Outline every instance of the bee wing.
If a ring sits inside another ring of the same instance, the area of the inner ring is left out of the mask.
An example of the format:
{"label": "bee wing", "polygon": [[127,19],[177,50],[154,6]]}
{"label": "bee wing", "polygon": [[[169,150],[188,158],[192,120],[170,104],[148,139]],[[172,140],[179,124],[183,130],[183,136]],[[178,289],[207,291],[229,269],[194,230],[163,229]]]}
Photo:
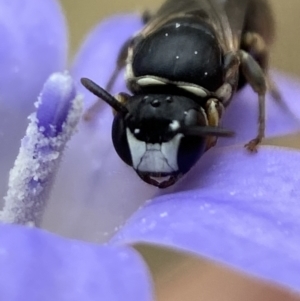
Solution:
{"label": "bee wing", "polygon": [[240,47],[240,42],[242,33],[250,32],[255,33],[262,37],[267,46],[273,43],[275,35],[275,25],[273,12],[268,0],[198,0],[198,2],[206,2],[210,4],[215,13],[211,15],[218,28],[218,33],[222,31],[222,36],[226,43],[226,39],[229,43],[229,50],[235,50]]}
{"label": "bee wing", "polygon": [[146,34],[158,28],[162,24],[173,17],[173,16],[190,14],[197,15],[206,19],[214,28],[221,44],[225,52],[230,51],[234,51],[239,48],[241,35],[248,6],[251,0],[167,0],[163,5],[151,19],[145,30]]}
{"label": "bee wing", "polygon": [[[218,22],[218,32],[221,37],[219,38],[223,38],[223,44],[227,49],[229,51],[235,51],[240,48],[241,36],[243,32],[247,11],[251,3],[251,0],[203,0],[209,2],[213,10],[215,10],[215,15],[214,19]],[[201,0],[198,1],[202,2]]]}

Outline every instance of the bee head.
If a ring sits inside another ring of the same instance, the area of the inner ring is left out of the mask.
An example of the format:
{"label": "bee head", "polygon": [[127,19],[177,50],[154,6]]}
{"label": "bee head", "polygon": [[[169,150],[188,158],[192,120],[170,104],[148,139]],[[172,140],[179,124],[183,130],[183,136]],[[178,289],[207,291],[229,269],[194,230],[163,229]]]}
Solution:
{"label": "bee head", "polygon": [[[205,151],[207,138],[209,136],[232,136],[232,132],[221,128],[208,126],[206,115],[203,109],[193,100],[181,95],[155,94],[141,94],[130,96],[122,93],[119,97],[115,98],[94,83],[86,79],[82,79],[83,84],[92,92],[112,106],[116,113],[113,123],[112,130],[112,140],[116,151],[123,161],[134,168],[138,175],[146,182],[161,188],[167,187],[173,184],[193,166]],[[122,98],[121,103],[117,98]]]}

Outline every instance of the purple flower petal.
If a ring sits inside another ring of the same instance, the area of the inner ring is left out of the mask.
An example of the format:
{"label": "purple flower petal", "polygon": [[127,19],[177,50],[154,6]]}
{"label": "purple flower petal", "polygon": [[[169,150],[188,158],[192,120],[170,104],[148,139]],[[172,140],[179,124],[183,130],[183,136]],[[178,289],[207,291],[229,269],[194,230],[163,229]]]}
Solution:
{"label": "purple flower petal", "polygon": [[15,110],[19,108],[26,109],[28,115],[35,99],[40,90],[42,85],[50,74],[56,71],[61,71],[66,67],[67,49],[67,34],[64,17],[57,1],[53,0],[36,1],[30,0],[23,0],[21,6],[19,0],[2,0],[0,6],[0,38],[1,42],[0,61],[1,68],[0,77],[0,92],[1,110],[3,110],[3,106],[11,107]]}
{"label": "purple flower petal", "polygon": [[151,283],[152,283],[144,263],[135,251],[126,247],[111,247],[99,246],[78,241],[65,239],[33,228],[0,225],[0,264],[1,268],[0,281],[0,299],[19,301],[23,300],[40,301],[70,301],[74,300],[94,301],[98,300],[113,301],[129,300],[134,301],[148,301],[153,300]]}
{"label": "purple flower petal", "polygon": [[280,148],[262,147],[256,155],[250,155],[239,147],[229,147],[231,148],[215,149],[207,153],[194,170],[175,188],[174,192],[154,199],[135,214],[113,240],[113,244],[130,244],[140,242],[156,244],[192,252],[198,255],[227,264],[250,274],[285,285],[295,290],[300,290],[300,208],[299,204],[300,196],[300,152]]}
{"label": "purple flower petal", "polygon": [[[134,212],[149,198],[154,196],[158,189],[141,181],[134,171],[119,159],[111,143],[111,122],[106,118],[101,120],[97,120],[97,124],[81,124],[78,133],[71,139],[66,150],[57,175],[56,180],[43,220],[42,227],[54,232],[67,236],[97,242],[106,241],[128,218]],[[106,116],[110,117],[108,111]]]}
{"label": "purple flower petal", "polygon": [[27,124],[27,117],[34,109],[33,103],[35,102],[44,82],[52,72],[62,70],[66,67],[67,49],[67,30],[65,24],[65,20],[60,7],[56,0],[45,0],[41,1],[27,0],[22,0],[21,4],[19,0],[4,0],[0,2],[0,38],[1,42],[0,53],[0,130],[1,134],[0,139],[1,146],[0,151],[0,163],[1,167],[0,184],[0,193],[2,197],[6,190],[8,173],[18,152],[19,143],[24,134]]}

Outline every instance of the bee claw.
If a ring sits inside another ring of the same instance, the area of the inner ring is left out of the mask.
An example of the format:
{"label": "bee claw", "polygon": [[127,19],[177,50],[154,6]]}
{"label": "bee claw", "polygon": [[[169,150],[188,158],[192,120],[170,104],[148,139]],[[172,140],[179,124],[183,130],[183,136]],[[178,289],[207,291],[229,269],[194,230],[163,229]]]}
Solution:
{"label": "bee claw", "polygon": [[256,153],[258,150],[258,146],[261,142],[261,139],[260,138],[256,138],[250,141],[244,146],[248,151],[252,153]]}

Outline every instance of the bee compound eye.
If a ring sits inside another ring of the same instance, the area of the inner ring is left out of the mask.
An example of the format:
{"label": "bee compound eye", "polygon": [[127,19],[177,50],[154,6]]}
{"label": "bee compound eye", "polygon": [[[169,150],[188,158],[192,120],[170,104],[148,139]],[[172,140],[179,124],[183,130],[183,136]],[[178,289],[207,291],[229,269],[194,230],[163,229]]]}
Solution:
{"label": "bee compound eye", "polygon": [[112,127],[112,141],[115,149],[120,158],[127,164],[131,166],[132,166],[132,157],[130,151],[130,150],[127,139],[125,122],[124,121],[124,117],[119,114],[117,114],[114,119]]}
{"label": "bee compound eye", "polygon": [[181,142],[178,151],[177,159],[178,163],[179,170],[184,174],[188,172],[197,162],[199,159],[203,154],[205,150],[206,143],[206,139],[202,137],[188,137],[181,138]]}
{"label": "bee compound eye", "polygon": [[193,109],[191,109],[184,112],[185,117],[184,115],[184,122],[185,126],[187,126],[196,125],[198,121],[198,117],[199,113],[195,110]]}

